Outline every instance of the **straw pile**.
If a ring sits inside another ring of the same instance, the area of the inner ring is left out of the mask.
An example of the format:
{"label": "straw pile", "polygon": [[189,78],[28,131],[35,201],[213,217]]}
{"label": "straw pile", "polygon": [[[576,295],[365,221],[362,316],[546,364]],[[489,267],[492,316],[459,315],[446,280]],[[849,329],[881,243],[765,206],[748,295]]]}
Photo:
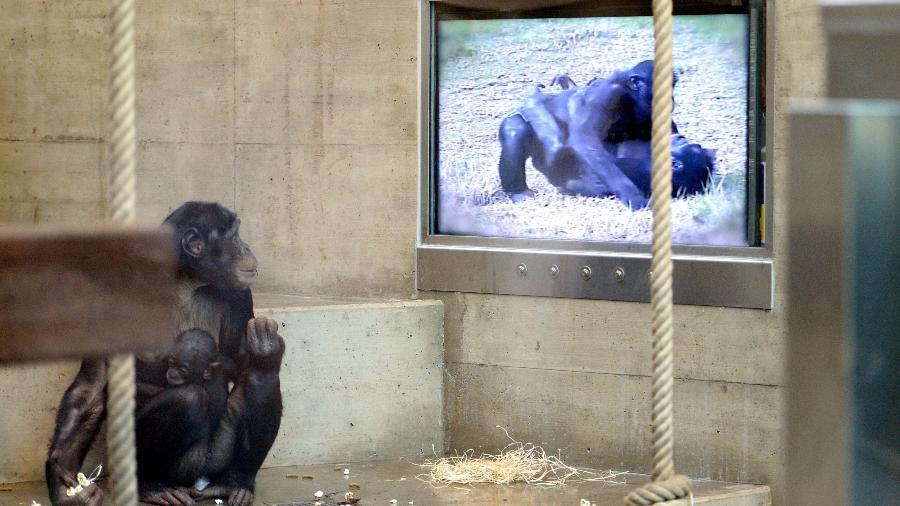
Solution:
{"label": "straw pile", "polygon": [[562,486],[568,481],[602,481],[617,484],[613,479],[625,472],[599,472],[575,468],[564,463],[558,455],[548,455],[542,447],[533,444],[515,441],[503,427],[498,426],[511,441],[498,455],[486,454],[476,457],[473,450],[469,450],[462,454],[427,461],[419,466],[427,469],[427,473],[420,475],[419,479],[434,486],[447,486],[453,484],[466,484],[487,483],[501,485],[520,483],[548,486]]}

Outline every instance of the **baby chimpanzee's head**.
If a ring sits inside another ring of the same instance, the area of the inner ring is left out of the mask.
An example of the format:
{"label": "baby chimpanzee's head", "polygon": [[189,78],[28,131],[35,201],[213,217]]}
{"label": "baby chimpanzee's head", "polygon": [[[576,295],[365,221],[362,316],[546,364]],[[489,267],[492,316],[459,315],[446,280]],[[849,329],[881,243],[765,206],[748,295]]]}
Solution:
{"label": "baby chimpanzee's head", "polygon": [[186,384],[201,384],[216,377],[221,365],[218,361],[218,349],[216,341],[208,332],[194,328],[186,331],[177,336],[176,341],[170,352],[166,380],[170,386],[178,386]]}
{"label": "baby chimpanzee's head", "polygon": [[703,148],[698,144],[689,142],[679,134],[674,134],[672,140],[673,178],[673,186],[690,195],[701,191],[710,179],[715,166],[716,150]]}

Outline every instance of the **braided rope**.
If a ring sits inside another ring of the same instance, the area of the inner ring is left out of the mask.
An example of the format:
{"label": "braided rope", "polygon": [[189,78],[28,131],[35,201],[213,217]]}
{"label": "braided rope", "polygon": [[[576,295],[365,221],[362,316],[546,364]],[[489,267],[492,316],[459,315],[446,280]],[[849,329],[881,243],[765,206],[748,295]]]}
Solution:
{"label": "braided rope", "polygon": [[652,415],[653,480],[665,480],[674,476],[673,453],[672,401],[673,381],[672,266],[671,251],[671,184],[672,171],[671,148],[672,74],[671,54],[672,0],[654,0],[655,61],[654,66],[652,108],[652,158],[653,162],[651,187],[653,224],[651,270],[652,274],[651,291],[653,351]]}
{"label": "braided rope", "polygon": [[[109,218],[114,222],[124,224],[133,223],[135,214],[135,146],[134,29],[134,0],[113,0],[110,13],[111,25],[111,82],[109,99],[111,112],[111,133],[109,146],[111,169],[111,184]],[[118,355],[110,359],[108,391],[108,412],[107,442],[111,472],[113,503],[117,506],[135,506],[138,499],[137,489],[134,423],[135,393],[134,357],[130,355]]]}
{"label": "braided rope", "polygon": [[672,94],[672,0],[653,0],[655,46],[652,107],[652,175],[651,192],[653,223],[651,269],[651,305],[653,313],[652,327],[653,347],[651,437],[653,457],[652,470],[652,483],[630,494],[624,501],[628,506],[641,506],[683,498],[690,494],[690,484],[686,477],[675,475],[673,455],[673,392],[674,388],[673,369],[673,334],[671,230],[672,161],[671,154]]}
{"label": "braided rope", "polygon": [[639,489],[633,491],[626,497],[625,502],[626,506],[645,506],[677,500],[681,498],[688,497],[691,493],[689,480],[684,476],[678,475],[671,479],[652,482]]}

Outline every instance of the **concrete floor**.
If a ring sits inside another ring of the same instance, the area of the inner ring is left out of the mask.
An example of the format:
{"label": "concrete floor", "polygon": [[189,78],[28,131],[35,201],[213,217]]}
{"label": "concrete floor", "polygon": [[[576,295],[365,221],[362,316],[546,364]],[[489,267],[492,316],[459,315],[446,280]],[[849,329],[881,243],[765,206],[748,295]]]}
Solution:
{"label": "concrete floor", "polygon": [[[438,505],[566,505],[577,506],[583,497],[600,506],[622,504],[623,497],[631,490],[648,481],[646,476],[633,474],[621,475],[615,479],[625,484],[609,484],[594,482],[571,483],[562,487],[550,488],[523,485],[507,486],[459,486],[435,488],[415,478],[422,470],[405,460],[345,464],[281,467],[263,469],[258,476],[256,506],[279,504],[312,504],[315,492],[322,489],[333,502],[342,499],[352,483],[360,486],[354,492],[361,506],[374,505],[389,505],[391,499],[396,499],[399,506],[409,505],[411,500],[418,506]],[[770,504],[768,487],[762,486],[727,484],[719,482],[698,481],[694,483],[695,503],[722,506],[766,506]],[[13,490],[0,492],[0,505],[31,505],[31,500],[49,506],[44,485],[38,481],[3,486]],[[351,471],[346,478],[341,471],[345,467]]]}

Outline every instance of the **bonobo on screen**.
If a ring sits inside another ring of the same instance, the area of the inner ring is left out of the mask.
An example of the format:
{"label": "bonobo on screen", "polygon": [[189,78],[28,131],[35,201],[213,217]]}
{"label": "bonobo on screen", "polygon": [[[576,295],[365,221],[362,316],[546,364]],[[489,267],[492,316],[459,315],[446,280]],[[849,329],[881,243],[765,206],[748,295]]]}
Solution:
{"label": "bonobo on screen", "polygon": [[[440,234],[597,241],[649,242],[652,223],[649,205],[651,172],[650,129],[652,76],[654,72],[652,19],[648,16],[526,19],[439,20],[436,29],[436,232]],[[673,30],[674,105],[671,138],[673,173],[673,241],[686,244],[747,246],[748,84],[749,16],[745,14],[676,15]]]}

